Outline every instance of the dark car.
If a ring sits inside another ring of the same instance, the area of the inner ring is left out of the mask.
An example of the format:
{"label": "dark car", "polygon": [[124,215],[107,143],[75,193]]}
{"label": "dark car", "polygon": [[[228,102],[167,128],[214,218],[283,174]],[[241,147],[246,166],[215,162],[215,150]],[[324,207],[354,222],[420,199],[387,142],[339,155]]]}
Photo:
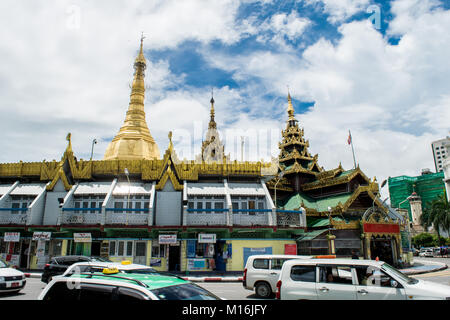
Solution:
{"label": "dark car", "polygon": [[48,264],[45,265],[42,276],[41,277],[41,281],[45,283],[49,283],[52,279],[53,276],[62,275],[66,270],[70,266],[75,263],[82,262],[91,261],[96,262],[111,262],[107,259],[102,257],[94,257],[75,255],[70,255],[66,256],[61,256],[53,257]]}

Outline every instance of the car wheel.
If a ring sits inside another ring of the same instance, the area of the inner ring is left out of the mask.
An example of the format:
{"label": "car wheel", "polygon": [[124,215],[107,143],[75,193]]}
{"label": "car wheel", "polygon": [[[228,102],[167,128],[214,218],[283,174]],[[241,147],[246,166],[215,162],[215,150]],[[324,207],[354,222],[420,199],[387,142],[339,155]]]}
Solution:
{"label": "car wheel", "polygon": [[273,293],[269,284],[265,282],[260,282],[256,285],[255,290],[256,295],[262,298],[268,298]]}

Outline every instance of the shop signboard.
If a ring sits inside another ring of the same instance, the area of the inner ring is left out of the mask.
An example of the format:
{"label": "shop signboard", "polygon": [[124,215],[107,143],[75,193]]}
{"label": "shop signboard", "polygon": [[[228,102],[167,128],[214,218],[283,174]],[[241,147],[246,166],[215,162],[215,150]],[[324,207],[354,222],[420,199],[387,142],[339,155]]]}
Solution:
{"label": "shop signboard", "polygon": [[19,242],[20,240],[20,232],[5,232],[4,237],[4,241],[7,242]]}
{"label": "shop signboard", "polygon": [[287,255],[297,255],[297,245],[295,244],[285,244],[285,252],[283,252]]}
{"label": "shop signboard", "polygon": [[205,259],[187,259],[187,270],[192,271],[205,269],[208,267],[207,264],[207,260]]}
{"label": "shop signboard", "polygon": [[159,235],[159,244],[176,244],[177,242],[177,235],[175,234],[167,234],[165,235]]}
{"label": "shop signboard", "polygon": [[216,243],[216,234],[207,234],[202,233],[198,234],[198,243]]}
{"label": "shop signboard", "polygon": [[91,233],[75,233],[73,234],[74,238],[74,242],[83,243],[93,242],[92,241]]}
{"label": "shop signboard", "polygon": [[46,241],[50,241],[51,237],[51,232],[34,232],[33,235],[32,240],[35,241],[43,240]]}

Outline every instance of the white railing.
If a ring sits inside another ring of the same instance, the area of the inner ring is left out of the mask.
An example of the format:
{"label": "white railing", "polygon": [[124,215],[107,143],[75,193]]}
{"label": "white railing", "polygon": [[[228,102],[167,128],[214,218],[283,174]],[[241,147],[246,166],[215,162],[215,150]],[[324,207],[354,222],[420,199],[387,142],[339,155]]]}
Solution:
{"label": "white railing", "polygon": [[6,224],[10,224],[25,225],[27,222],[28,217],[28,213],[22,213],[24,212],[19,213],[15,211],[0,211],[0,224],[4,225]]}
{"label": "white railing", "polygon": [[102,215],[99,213],[77,213],[69,212],[71,213],[63,212],[61,219],[61,224],[87,224],[85,225],[99,224],[101,223]]}
{"label": "white railing", "polygon": [[227,223],[227,212],[218,212],[200,213],[188,212],[187,215],[187,225],[202,225],[206,226],[213,225],[226,225]]}
{"label": "white railing", "polygon": [[111,211],[107,211],[109,212],[106,212],[106,224],[112,224],[135,225],[147,225],[148,223],[149,214],[147,213],[139,213],[133,212],[129,213],[123,212],[119,212],[119,213]]}

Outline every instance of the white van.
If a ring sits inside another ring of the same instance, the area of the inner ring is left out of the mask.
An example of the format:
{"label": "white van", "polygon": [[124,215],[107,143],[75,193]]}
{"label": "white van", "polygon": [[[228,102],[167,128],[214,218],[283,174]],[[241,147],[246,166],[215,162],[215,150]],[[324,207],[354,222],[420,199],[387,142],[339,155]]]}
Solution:
{"label": "white van", "polygon": [[329,259],[312,259],[308,260],[291,260],[284,263],[277,286],[276,298],[284,300],[299,300],[303,299],[324,300],[411,300],[438,299],[450,300],[450,286],[415,279],[407,276],[385,262],[369,260]]}
{"label": "white van", "polygon": [[243,287],[249,290],[255,290],[255,292],[258,297],[267,298],[271,296],[276,290],[276,284],[279,277],[282,266],[285,261],[293,259],[310,259],[314,256],[283,255],[253,255],[248,258],[244,271],[243,280]]}

